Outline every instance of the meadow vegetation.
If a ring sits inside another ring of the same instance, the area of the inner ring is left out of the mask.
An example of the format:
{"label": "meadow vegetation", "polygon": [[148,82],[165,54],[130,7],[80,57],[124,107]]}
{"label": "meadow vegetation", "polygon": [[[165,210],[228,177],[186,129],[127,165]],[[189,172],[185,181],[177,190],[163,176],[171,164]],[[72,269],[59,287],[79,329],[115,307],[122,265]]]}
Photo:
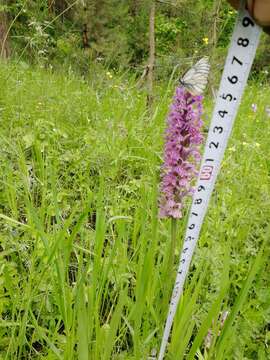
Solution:
{"label": "meadow vegetation", "polygon": [[[152,115],[146,110],[146,91],[137,87],[135,77],[131,74],[98,68],[86,78],[74,74],[71,69],[67,73],[12,62],[0,64],[0,114],[1,124],[0,147],[0,285],[0,359],[108,359],[146,359],[158,351],[175,275],[167,271],[170,252],[170,222],[158,218],[157,202],[165,120],[178,75],[156,85],[155,107]],[[257,78],[249,83],[245,93],[203,228],[178,312],[170,341],[168,359],[269,359],[270,332],[269,233],[270,200],[269,183],[270,164],[269,155],[269,133],[270,129],[269,106],[270,91],[268,85]],[[181,248],[189,202],[187,201],[185,218],[178,223],[176,262]],[[204,120],[207,128],[214,100],[208,93],[205,100]],[[227,318],[223,325],[221,319],[226,312]]]}
{"label": "meadow vegetation", "polygon": [[[150,108],[146,74],[149,69],[149,26],[153,0],[96,0],[76,1],[56,0],[24,1],[3,0],[0,4],[0,314],[0,360],[44,359],[49,360],[154,360],[159,349],[175,277],[191,199],[187,199],[183,219],[177,223],[177,235],[174,267],[171,265],[170,220],[158,218],[160,172],[163,159],[165,120],[180,75],[202,56],[209,55],[211,64],[209,83],[204,101],[204,133],[206,137],[217,89],[236,14],[226,1],[198,0],[156,0],[153,14],[155,42],[152,104]],[[263,35],[212,197],[174,324],[166,360],[196,359],[203,360],[262,360],[270,358],[270,324],[269,235],[270,202],[269,179],[270,174],[269,143],[270,122],[269,55],[269,36]]]}

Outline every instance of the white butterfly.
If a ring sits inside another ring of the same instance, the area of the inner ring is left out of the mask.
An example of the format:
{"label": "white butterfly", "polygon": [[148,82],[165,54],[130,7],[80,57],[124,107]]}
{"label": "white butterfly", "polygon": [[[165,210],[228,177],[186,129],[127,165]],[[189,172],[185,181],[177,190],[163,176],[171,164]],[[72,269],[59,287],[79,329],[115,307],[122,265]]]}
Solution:
{"label": "white butterfly", "polygon": [[210,68],[209,60],[208,57],[204,57],[198,61],[192,68],[185,73],[183,77],[179,79],[180,84],[186,88],[192,95],[201,95],[203,92],[207,84],[207,80]]}

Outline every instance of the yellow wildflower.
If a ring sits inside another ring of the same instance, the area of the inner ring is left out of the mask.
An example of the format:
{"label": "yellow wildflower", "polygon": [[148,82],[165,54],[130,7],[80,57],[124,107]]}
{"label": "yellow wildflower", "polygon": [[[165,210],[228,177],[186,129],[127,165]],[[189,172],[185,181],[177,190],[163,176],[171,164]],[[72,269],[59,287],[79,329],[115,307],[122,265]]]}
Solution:
{"label": "yellow wildflower", "polygon": [[108,71],[107,70],[106,75],[111,79],[113,77],[111,73]]}
{"label": "yellow wildflower", "polygon": [[208,37],[205,37],[202,39],[205,45],[208,45],[209,41]]}

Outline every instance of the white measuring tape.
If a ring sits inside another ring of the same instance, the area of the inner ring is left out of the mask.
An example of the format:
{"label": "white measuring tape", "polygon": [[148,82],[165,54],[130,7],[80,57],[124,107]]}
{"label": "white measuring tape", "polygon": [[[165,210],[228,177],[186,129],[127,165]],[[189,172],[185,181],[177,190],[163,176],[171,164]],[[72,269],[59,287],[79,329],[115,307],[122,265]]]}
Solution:
{"label": "white measuring tape", "polygon": [[158,360],[162,360],[164,356],[173,321],[193,254],[207,209],[220,166],[237,112],[253,61],[259,41],[261,29],[254,21],[245,9],[240,9],[235,27],[233,32],[231,41],[212,118],[203,158],[190,212],[187,228],[173,292],[170,304]]}

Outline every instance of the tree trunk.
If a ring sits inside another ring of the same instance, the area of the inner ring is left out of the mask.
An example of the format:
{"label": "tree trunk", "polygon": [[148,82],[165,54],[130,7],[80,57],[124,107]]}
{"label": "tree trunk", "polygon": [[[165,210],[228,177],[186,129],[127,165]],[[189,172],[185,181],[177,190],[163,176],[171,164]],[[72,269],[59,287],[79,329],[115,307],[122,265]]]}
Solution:
{"label": "tree trunk", "polygon": [[48,0],[48,6],[47,4],[48,8],[49,13],[53,13],[54,11],[54,0]]}
{"label": "tree trunk", "polygon": [[62,14],[64,12],[67,7],[67,2],[64,0],[56,0],[54,1],[55,7],[55,11],[57,15],[61,14],[63,15],[61,15],[62,19],[64,18],[64,14]]}
{"label": "tree trunk", "polygon": [[68,14],[65,11],[67,8],[69,4],[68,3],[66,0],[48,0],[48,9],[50,13],[53,13],[57,15],[61,15],[61,20],[63,21],[65,17],[67,17]]}
{"label": "tree trunk", "polygon": [[130,14],[134,17],[138,15],[139,5],[138,0],[134,0],[131,2],[130,9]]}
{"label": "tree trunk", "polygon": [[90,44],[89,43],[89,32],[87,18],[87,7],[85,6],[83,10],[84,14],[83,19],[82,39],[83,47],[85,49],[89,48]]}
{"label": "tree trunk", "polygon": [[148,93],[147,104],[149,109],[152,107],[153,103],[153,84],[154,74],[155,54],[155,0],[153,0],[151,5],[149,19],[149,52],[148,73]]}
{"label": "tree trunk", "polygon": [[213,48],[212,47],[213,51],[216,47],[217,43],[217,32],[219,17],[218,18],[221,5],[221,0],[217,0],[219,1],[214,2],[213,11],[213,20],[214,18],[212,33],[212,37],[211,41]]}
{"label": "tree trunk", "polygon": [[[10,55],[10,49],[8,37],[8,22],[7,15],[4,9],[1,11],[0,12],[0,57],[5,59],[9,57]],[[4,2],[0,1],[0,4],[3,5],[3,3]]]}
{"label": "tree trunk", "polygon": [[104,30],[104,22],[106,7],[105,9],[105,4],[106,4],[104,0],[98,0],[100,1],[95,1],[94,4],[93,14],[95,18],[93,22],[92,30],[93,38],[96,43],[99,43],[100,38],[102,38]]}

